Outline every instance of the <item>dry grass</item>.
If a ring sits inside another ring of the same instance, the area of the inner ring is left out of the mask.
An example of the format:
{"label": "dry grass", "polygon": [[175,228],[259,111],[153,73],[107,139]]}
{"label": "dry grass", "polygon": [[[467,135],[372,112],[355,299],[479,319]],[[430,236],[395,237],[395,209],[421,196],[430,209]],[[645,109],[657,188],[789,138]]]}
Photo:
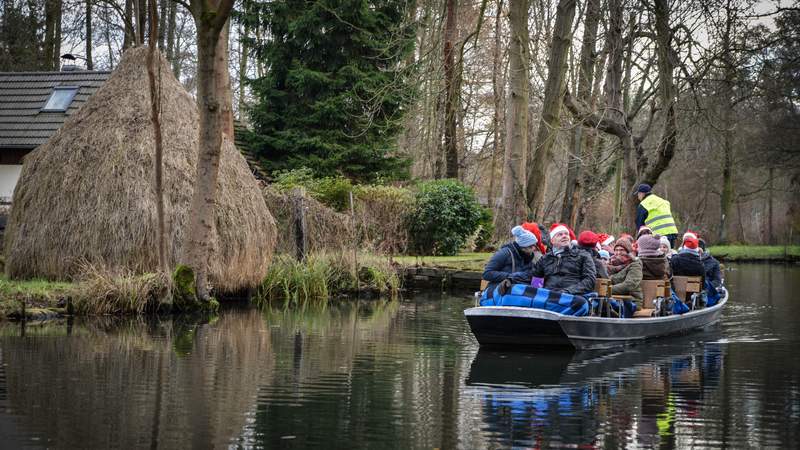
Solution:
{"label": "dry grass", "polygon": [[89,265],[83,265],[80,279],[72,292],[73,303],[77,314],[88,315],[127,315],[131,314],[140,315],[147,312],[155,312],[162,308],[167,309],[171,306],[171,280],[168,274],[158,273],[134,274],[130,273],[116,273]]}
{"label": "dry grass", "polygon": [[[57,134],[25,158],[5,236],[6,272],[12,278],[68,279],[79,273],[79,260],[118,273],[142,274],[157,271],[157,228],[154,185],[154,136],[149,116],[149,93],[145,65],[146,47],[138,47],[127,51],[115,72],[81,109],[71,116]],[[265,275],[273,253],[277,229],[256,182],[243,158],[230,142],[223,146],[216,213],[216,237],[212,243],[213,253],[209,263],[210,280],[218,290],[231,291],[258,285]],[[177,263],[188,224],[198,148],[198,114],[195,101],[172,75],[166,60],[160,57],[164,159],[164,187],[168,237],[168,261],[173,268]]]}

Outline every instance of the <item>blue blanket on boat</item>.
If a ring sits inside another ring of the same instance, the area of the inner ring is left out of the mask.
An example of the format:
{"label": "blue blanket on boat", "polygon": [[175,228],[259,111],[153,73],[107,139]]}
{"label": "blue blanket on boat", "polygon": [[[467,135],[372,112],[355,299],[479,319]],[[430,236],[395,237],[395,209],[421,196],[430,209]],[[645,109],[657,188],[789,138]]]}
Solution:
{"label": "blue blanket on boat", "polygon": [[561,293],[542,288],[538,288],[525,284],[514,284],[504,295],[500,293],[500,285],[492,293],[484,292],[480,302],[480,306],[515,306],[546,310],[566,315],[579,316],[586,316],[589,311],[589,302],[583,297],[565,293]]}

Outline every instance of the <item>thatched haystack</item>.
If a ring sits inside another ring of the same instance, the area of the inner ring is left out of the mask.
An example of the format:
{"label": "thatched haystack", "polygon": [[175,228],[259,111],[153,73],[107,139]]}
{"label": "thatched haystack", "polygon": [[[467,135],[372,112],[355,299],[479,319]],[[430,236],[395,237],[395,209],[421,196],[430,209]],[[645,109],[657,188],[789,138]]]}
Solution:
{"label": "thatched haystack", "polygon": [[[21,176],[16,188],[5,239],[6,273],[13,278],[39,277],[63,280],[75,275],[80,264],[87,263],[117,271],[149,272],[157,269],[157,225],[154,183],[154,134],[150,119],[150,102],[146,64],[147,47],[127,50],[115,72],[81,109],[69,118],[59,132],[25,158]],[[230,143],[224,146],[220,170],[214,251],[209,268],[211,281],[218,290],[229,291],[256,285],[263,279],[274,250],[277,229],[256,182],[240,152]],[[166,60],[159,56],[161,81],[165,208],[167,220],[169,260],[172,266],[176,265],[188,226],[188,217],[197,157],[199,116],[195,101],[172,75]]]}

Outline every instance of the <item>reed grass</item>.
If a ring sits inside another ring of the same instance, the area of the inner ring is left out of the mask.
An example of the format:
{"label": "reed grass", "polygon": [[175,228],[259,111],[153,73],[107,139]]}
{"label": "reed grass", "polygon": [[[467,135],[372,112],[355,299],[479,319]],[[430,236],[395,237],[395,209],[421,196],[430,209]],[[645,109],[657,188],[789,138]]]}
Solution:
{"label": "reed grass", "polygon": [[301,305],[308,303],[326,302],[332,298],[362,291],[372,292],[383,295],[396,296],[399,292],[401,285],[400,277],[387,258],[371,255],[359,255],[357,270],[352,258],[340,253],[316,253],[308,255],[302,263],[288,255],[280,255],[275,258],[253,300],[258,306],[265,306],[274,301],[281,301]]}

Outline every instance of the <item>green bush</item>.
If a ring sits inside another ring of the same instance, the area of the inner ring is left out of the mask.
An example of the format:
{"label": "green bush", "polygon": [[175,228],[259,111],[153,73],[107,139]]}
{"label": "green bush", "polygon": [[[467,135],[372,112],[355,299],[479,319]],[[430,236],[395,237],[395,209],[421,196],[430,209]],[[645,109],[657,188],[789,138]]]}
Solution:
{"label": "green bush", "polygon": [[416,196],[414,208],[408,219],[409,229],[413,242],[413,248],[417,254],[450,255],[455,255],[468,239],[478,228],[482,214],[482,208],[478,203],[472,190],[468,187],[455,180],[436,180],[428,182],[421,183]]}
{"label": "green bush", "polygon": [[487,248],[492,242],[493,235],[495,230],[491,208],[481,207],[481,213],[477,235],[475,241],[475,251],[481,251]]}
{"label": "green bush", "polygon": [[308,168],[305,167],[301,168],[276,173],[273,185],[279,192],[286,192],[296,187],[304,187],[310,196],[329,207],[341,212],[349,209],[349,194],[354,188],[350,180],[341,176],[318,178],[314,178],[312,170]]}

